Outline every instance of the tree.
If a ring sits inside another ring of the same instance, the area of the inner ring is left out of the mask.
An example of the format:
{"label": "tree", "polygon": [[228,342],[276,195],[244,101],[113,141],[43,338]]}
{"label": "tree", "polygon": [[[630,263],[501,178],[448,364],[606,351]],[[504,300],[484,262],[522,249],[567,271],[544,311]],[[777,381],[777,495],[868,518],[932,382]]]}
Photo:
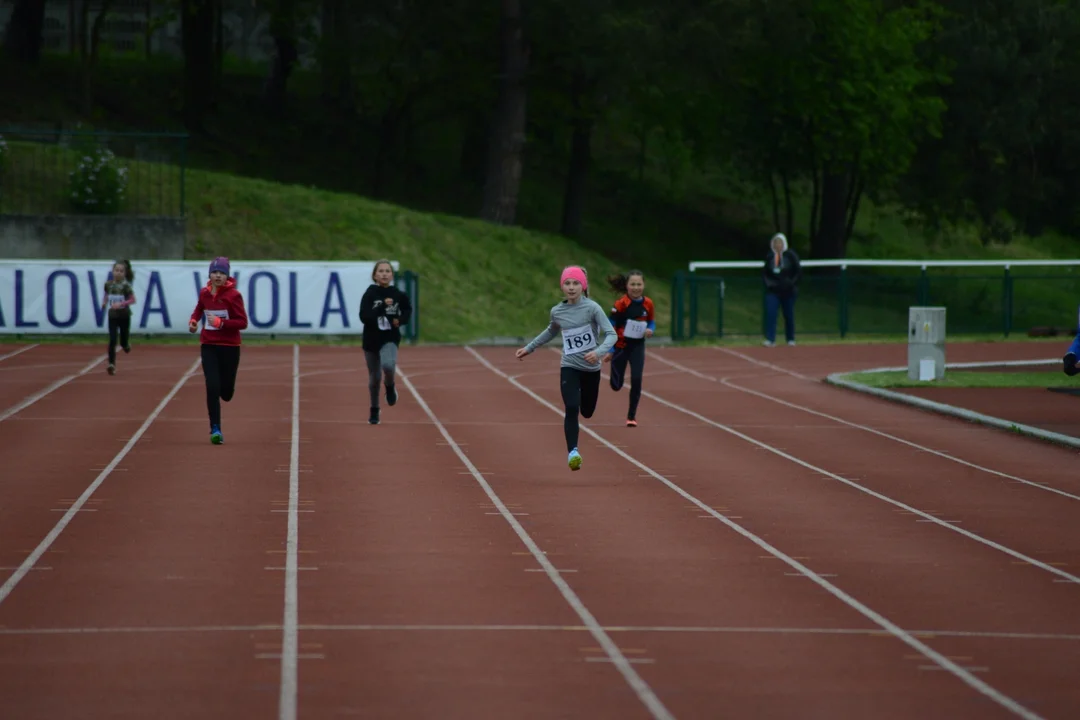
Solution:
{"label": "tree", "polygon": [[943,70],[935,63],[926,61],[920,52],[939,28],[940,7],[922,0],[891,9],[883,0],[781,0],[777,2],[743,4],[736,27],[747,29],[741,41],[739,67],[741,80],[733,89],[741,148],[738,159],[770,187],[779,204],[773,178],[780,175],[791,229],[791,189],[798,181],[809,183],[812,199],[808,231],[811,258],[844,257],[863,193],[887,191],[908,167],[922,137],[938,134],[944,104],[936,92]]}
{"label": "tree", "polygon": [[496,224],[511,224],[515,222],[521,182],[525,134],[527,97],[526,76],[529,64],[530,46],[526,36],[523,0],[502,0],[499,39],[501,51],[497,99],[490,128],[481,218]]}
{"label": "tree", "polygon": [[43,41],[43,32],[45,12],[45,0],[15,0],[6,28],[4,40],[4,53],[9,58],[25,64],[36,65],[40,59]]}

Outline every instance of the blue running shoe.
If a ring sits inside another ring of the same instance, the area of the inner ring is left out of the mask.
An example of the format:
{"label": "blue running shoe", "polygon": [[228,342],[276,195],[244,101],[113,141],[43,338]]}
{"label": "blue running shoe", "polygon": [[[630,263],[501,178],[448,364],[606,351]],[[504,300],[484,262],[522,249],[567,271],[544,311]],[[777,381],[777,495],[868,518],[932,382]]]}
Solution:
{"label": "blue running shoe", "polygon": [[215,425],[216,426],[212,426],[211,431],[210,439],[213,444],[223,444],[223,436],[219,427]]}
{"label": "blue running shoe", "polygon": [[577,448],[575,448],[569,453],[568,462],[569,468],[573,471],[579,470],[582,464],[582,458]]}

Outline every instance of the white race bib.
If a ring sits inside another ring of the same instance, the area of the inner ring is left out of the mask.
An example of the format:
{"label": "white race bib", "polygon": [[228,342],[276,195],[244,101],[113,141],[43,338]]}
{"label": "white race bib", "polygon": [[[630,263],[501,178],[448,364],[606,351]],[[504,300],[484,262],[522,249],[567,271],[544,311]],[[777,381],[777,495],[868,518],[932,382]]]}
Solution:
{"label": "white race bib", "polygon": [[379,316],[377,319],[377,326],[379,329],[384,331],[393,329],[390,320],[385,316]]}
{"label": "white race bib", "polygon": [[204,310],[204,328],[209,331],[218,331],[220,328],[213,327],[208,320],[208,316],[216,316],[224,319],[228,319],[228,310]]}
{"label": "white race bib", "polygon": [[647,322],[638,320],[627,320],[625,325],[623,334],[624,338],[639,339],[644,337],[644,334],[647,328]]}
{"label": "white race bib", "polygon": [[122,303],[126,301],[126,297],[124,295],[110,294],[107,297],[107,306],[111,308],[115,304]]}
{"label": "white race bib", "polygon": [[597,347],[596,339],[591,325],[587,325],[575,328],[562,330],[563,344],[563,350],[565,355],[572,355],[587,352]]}

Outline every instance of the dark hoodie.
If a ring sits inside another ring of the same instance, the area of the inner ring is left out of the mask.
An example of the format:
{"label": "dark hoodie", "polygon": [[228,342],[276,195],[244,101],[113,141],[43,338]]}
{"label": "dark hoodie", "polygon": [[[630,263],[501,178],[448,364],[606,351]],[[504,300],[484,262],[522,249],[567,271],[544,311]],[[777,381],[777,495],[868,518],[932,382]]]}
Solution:
{"label": "dark hoodie", "polygon": [[801,277],[801,266],[798,256],[794,250],[789,249],[786,237],[782,233],[778,233],[773,239],[780,238],[783,248],[778,261],[776,252],[771,248],[772,240],[764,263],[763,274],[766,290],[779,295],[793,294]]}
{"label": "dark hoodie", "polygon": [[[406,325],[410,320],[413,308],[407,295],[393,285],[384,287],[373,282],[365,292],[360,302],[359,317],[363,325],[363,349],[377,353],[381,347],[390,341],[399,345],[401,337],[400,327]],[[387,298],[393,298],[393,304],[388,308],[383,301]],[[399,321],[398,327],[392,324],[393,318]]]}
{"label": "dark hoodie", "polygon": [[[200,340],[202,344],[238,346],[242,343],[240,331],[248,328],[248,319],[243,298],[236,285],[235,278],[229,277],[221,288],[214,294],[210,280],[200,291],[195,308],[190,320],[203,322],[203,328],[200,334]],[[223,319],[222,325],[215,329],[206,322],[208,315],[217,315]]]}

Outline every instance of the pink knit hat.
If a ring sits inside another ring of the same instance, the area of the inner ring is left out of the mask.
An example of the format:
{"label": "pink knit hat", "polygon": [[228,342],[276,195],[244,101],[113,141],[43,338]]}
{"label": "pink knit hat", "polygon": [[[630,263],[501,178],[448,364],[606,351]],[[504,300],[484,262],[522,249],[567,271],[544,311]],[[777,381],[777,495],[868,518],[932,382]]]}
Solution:
{"label": "pink knit hat", "polygon": [[582,285],[583,291],[587,292],[588,288],[587,272],[581,266],[568,266],[563,271],[560,280],[560,288],[567,279],[575,279]]}

